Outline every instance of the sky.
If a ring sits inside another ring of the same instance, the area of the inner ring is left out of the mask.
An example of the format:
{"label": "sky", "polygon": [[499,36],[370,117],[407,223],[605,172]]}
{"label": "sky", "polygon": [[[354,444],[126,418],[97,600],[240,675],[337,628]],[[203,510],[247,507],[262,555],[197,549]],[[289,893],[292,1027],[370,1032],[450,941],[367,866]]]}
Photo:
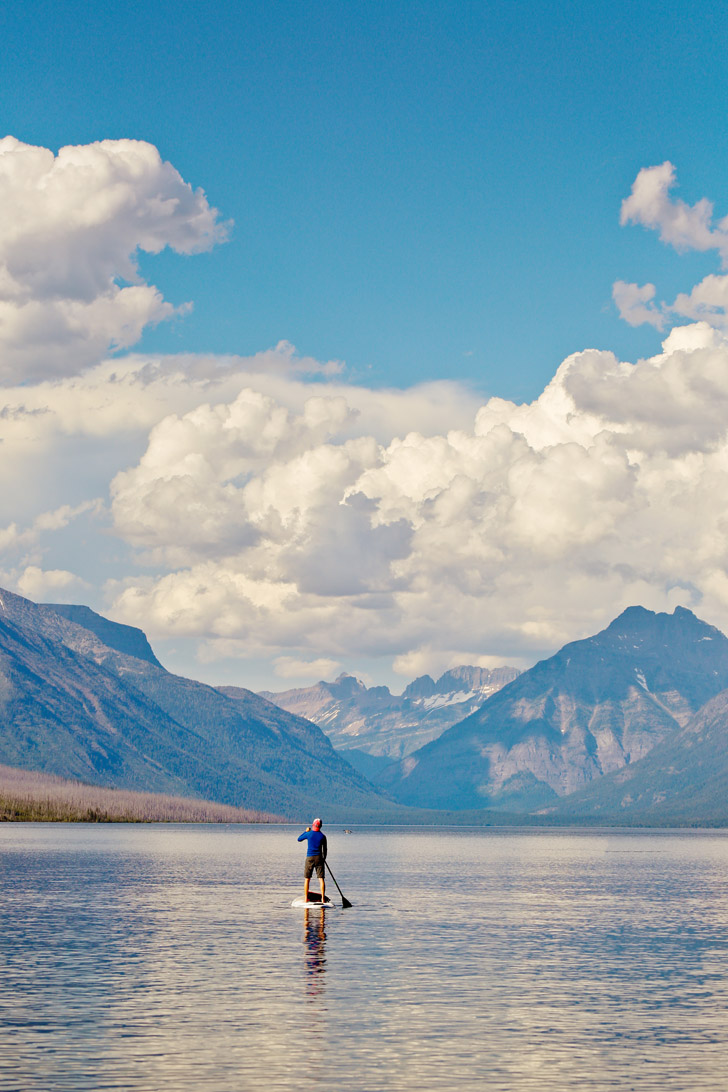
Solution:
{"label": "sky", "polygon": [[728,629],[728,560],[723,495],[728,488],[728,228],[725,58],[728,10],[718,3],[339,3],[54,4],[29,1],[0,7],[3,60],[0,118],[0,584],[37,601],[83,602],[112,618],[143,627],[166,666],[199,679],[277,690],[347,671],[400,690],[413,676],[463,663],[528,665],[570,640],[590,635],[632,602],[665,611],[680,603]]}

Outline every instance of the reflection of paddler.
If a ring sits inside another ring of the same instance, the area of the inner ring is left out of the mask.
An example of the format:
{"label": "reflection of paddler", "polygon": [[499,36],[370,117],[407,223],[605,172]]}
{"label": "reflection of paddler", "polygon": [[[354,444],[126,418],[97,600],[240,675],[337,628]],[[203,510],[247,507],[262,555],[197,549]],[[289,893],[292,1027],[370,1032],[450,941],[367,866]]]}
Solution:
{"label": "reflection of paddler", "polygon": [[325,862],[327,854],[327,838],[321,831],[322,822],[320,818],[315,818],[309,828],[299,836],[298,841],[308,840],[308,845],[304,871],[304,902],[309,902],[309,884],[315,867],[317,876],[319,880],[322,905],[325,901]]}
{"label": "reflection of paddler", "polygon": [[323,975],[325,968],[326,958],[325,949],[326,935],[324,926],[325,915],[321,913],[313,915],[306,909],[304,916],[304,943],[306,947],[306,973],[312,977],[310,992],[317,992],[322,988],[323,978],[316,982],[313,976]]}

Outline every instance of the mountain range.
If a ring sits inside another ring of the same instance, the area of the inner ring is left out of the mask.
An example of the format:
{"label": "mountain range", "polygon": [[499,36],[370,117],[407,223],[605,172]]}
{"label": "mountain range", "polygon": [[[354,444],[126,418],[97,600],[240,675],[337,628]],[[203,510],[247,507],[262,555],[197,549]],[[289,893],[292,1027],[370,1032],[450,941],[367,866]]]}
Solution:
{"label": "mountain range", "polygon": [[702,706],[728,687],[728,638],[680,606],[671,614],[656,614],[641,607],[631,607],[595,637],[565,645],[556,655],[535,665],[490,698],[481,708],[422,748],[382,771],[378,780],[399,802],[433,808],[495,807],[528,812],[576,791],[595,779],[633,764],[687,725]]}
{"label": "mountain range", "polygon": [[277,693],[262,691],[261,696],[288,711],[307,718],[320,726],[344,757],[370,777],[394,759],[404,757],[441,735],[445,730],[479,708],[489,697],[520,674],[516,668],[504,667],[491,670],[473,666],[460,666],[447,671],[435,681],[428,675],[421,676],[409,684],[400,695],[393,695],[386,686],[369,687],[352,675],[342,674],[333,682],[320,682],[314,686]]}
{"label": "mountain range", "polygon": [[[84,607],[34,603],[0,589],[0,764],[70,778],[100,786],[172,794],[294,817],[324,810],[328,818],[434,821],[570,823],[728,824],[728,638],[682,607],[667,615],[632,606],[594,637],[572,643],[520,675],[510,668],[510,678],[474,668],[455,669],[436,681],[424,675],[397,697],[348,676],[287,694],[288,703],[318,717],[344,749],[338,752],[318,725],[242,687],[213,687],[174,675],[161,666],[142,631],[108,621]],[[372,760],[376,788],[346,761],[347,754]],[[469,715],[442,730],[438,716],[456,716],[471,703],[477,705]],[[437,737],[417,747],[424,734],[438,729]],[[381,751],[368,755],[356,743]]]}
{"label": "mountain range", "polygon": [[210,686],[168,673],[157,661],[140,632],[119,626],[88,611],[36,604],[4,590],[0,593],[0,763],[119,788],[172,793],[281,814],[308,814],[314,807],[374,809],[383,802],[371,785],[339,756],[317,725],[282,710],[252,692],[241,689],[231,698]]}

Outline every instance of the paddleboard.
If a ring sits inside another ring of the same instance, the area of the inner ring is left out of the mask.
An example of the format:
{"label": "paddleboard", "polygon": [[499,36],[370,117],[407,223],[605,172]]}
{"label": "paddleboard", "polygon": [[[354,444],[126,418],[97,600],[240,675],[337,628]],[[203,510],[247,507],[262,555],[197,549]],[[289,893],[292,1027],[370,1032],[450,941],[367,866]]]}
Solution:
{"label": "paddleboard", "polygon": [[320,900],[320,896],[319,895],[316,901],[304,901],[303,897],[298,897],[292,901],[291,906],[298,908],[316,909],[335,908],[335,904],[327,897],[323,905]]}

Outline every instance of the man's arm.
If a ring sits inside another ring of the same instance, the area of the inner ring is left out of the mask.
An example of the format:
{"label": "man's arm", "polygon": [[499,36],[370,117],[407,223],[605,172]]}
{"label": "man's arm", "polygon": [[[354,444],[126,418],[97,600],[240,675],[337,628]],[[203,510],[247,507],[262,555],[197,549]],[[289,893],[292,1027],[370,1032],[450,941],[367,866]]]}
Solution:
{"label": "man's arm", "polygon": [[327,856],[327,839],[324,834],[321,849],[322,847],[322,854],[324,861]]}

